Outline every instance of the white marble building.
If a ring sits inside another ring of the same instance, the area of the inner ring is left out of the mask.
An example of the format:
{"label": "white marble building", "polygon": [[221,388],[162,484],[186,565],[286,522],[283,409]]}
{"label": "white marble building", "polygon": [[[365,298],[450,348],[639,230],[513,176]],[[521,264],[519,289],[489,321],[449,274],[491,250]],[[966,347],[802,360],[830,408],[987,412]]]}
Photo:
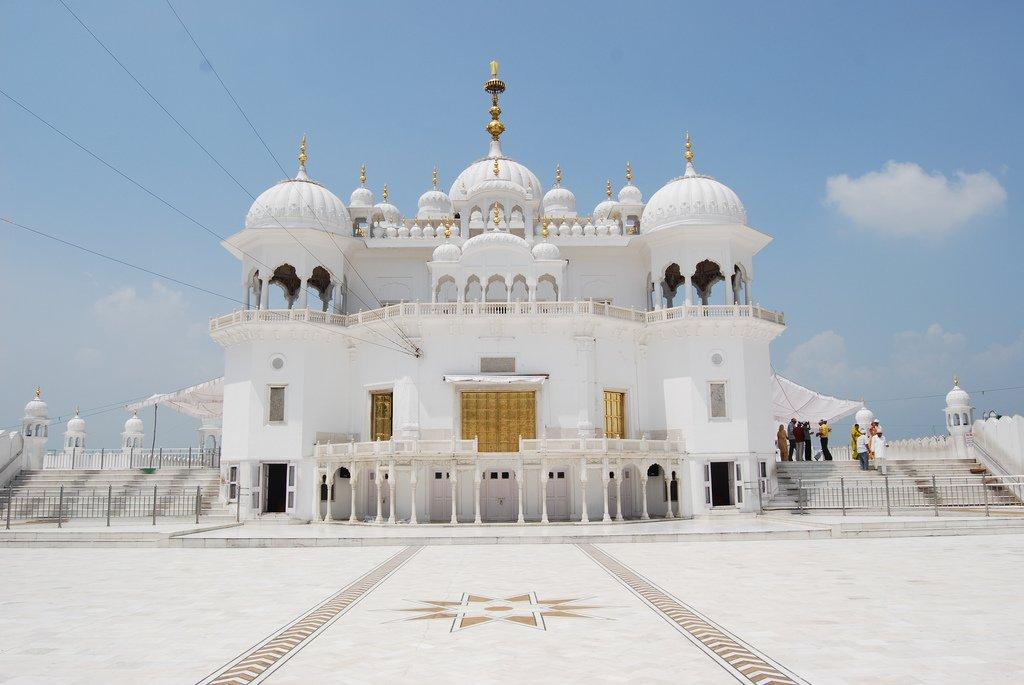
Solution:
{"label": "white marble building", "polygon": [[506,89],[492,63],[488,152],[457,175],[448,192],[440,190],[437,171],[413,219],[403,218],[384,190],[379,203],[363,172],[348,204],[308,175],[305,139],[301,147],[298,174],[267,189],[250,208],[243,228],[223,243],[241,262],[241,286],[248,308],[211,320],[210,335],[225,349],[222,470],[231,492],[242,492],[242,516],[277,515],[308,519],[418,521],[537,521],[694,515],[714,506],[756,509],[760,489],[772,478],[774,459],[769,343],[784,330],[783,316],[752,303],[753,258],[772,238],[750,226],[740,198],[729,187],[696,169],[688,135],[680,174],[644,201],[627,164],[625,185],[584,216],[558,170],[547,192],[536,174],[504,153],[498,96]]}

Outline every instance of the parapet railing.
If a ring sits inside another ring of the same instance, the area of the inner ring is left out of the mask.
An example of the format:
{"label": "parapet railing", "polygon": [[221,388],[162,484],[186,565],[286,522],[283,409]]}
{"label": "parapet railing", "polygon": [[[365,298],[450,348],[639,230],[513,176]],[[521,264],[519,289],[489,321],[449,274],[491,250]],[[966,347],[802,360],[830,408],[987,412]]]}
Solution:
{"label": "parapet railing", "polygon": [[593,454],[656,453],[679,455],[685,452],[685,442],[681,440],[651,440],[644,438],[634,439],[612,438],[592,438],[526,439],[520,438],[520,452],[547,452]]}
{"label": "parapet railing", "polygon": [[8,531],[12,522],[55,522],[59,528],[66,522],[76,519],[104,520],[109,527],[112,518],[129,518],[150,519],[155,526],[158,518],[193,518],[196,524],[203,510],[217,495],[217,489],[203,491],[199,485],[194,488],[113,488],[112,484],[104,488],[73,488],[62,485],[51,488],[18,488],[8,485],[0,495],[0,517]]}
{"label": "parapet railing", "polygon": [[937,517],[941,509],[984,508],[987,517],[993,507],[1024,507],[1024,475],[1004,476],[973,476],[933,477],[853,477],[836,479],[798,479],[796,498],[799,511],[820,509],[841,510],[845,517],[847,510],[886,510],[890,515],[893,509],[932,509]]}
{"label": "parapet railing", "polygon": [[474,455],[478,453],[478,441],[474,439],[408,440],[388,440],[316,444],[315,449],[316,459],[331,460],[363,460],[367,458],[385,459],[395,456],[404,456],[420,454],[457,456],[464,455]]}
{"label": "parapet railing", "polygon": [[220,449],[200,449],[189,447],[187,448],[170,448],[114,450],[101,449],[86,450],[79,448],[48,451],[43,458],[43,470],[60,469],[109,470],[179,468],[218,468],[220,464]]}
{"label": "parapet railing", "polygon": [[455,316],[600,316],[642,324],[648,324],[685,319],[757,319],[784,326],[784,314],[755,305],[692,305],[646,311],[586,300],[545,302],[497,302],[401,303],[347,315],[308,309],[286,309],[282,310],[256,309],[239,310],[210,320],[210,330],[215,331],[229,326],[251,322],[277,323],[288,322],[305,322],[344,327],[355,326],[404,317]]}

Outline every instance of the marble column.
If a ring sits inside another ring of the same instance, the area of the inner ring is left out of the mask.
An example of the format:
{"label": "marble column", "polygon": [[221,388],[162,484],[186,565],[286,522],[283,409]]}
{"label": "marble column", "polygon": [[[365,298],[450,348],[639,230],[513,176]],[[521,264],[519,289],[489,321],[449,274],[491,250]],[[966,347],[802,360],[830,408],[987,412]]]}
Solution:
{"label": "marble column", "polygon": [[450,522],[453,526],[458,523],[457,516],[457,467],[455,463],[453,463],[450,468],[450,475],[451,509],[451,517]]}
{"label": "marble column", "polygon": [[410,514],[409,523],[414,525],[418,523],[416,508],[416,492],[418,480],[417,473],[417,467],[414,461],[410,465]]}
{"label": "marble column", "polygon": [[264,310],[268,309],[269,299],[269,292],[270,288],[269,279],[263,279],[260,281],[259,304],[259,309]]}
{"label": "marble column", "polygon": [[601,477],[603,501],[603,509],[602,522],[610,522],[608,487],[610,483],[609,465],[607,457],[602,462],[602,470]]}
{"label": "marble column", "polygon": [[381,480],[381,470],[378,463],[373,473],[375,487],[376,511],[375,523],[379,524],[383,523],[382,511],[383,503],[383,487]]}
{"label": "marble column", "polygon": [[389,496],[389,512],[388,523],[393,525],[396,521],[396,488],[397,474],[394,461],[391,461],[388,467],[387,477]]}
{"label": "marble column", "polygon": [[587,487],[588,478],[586,458],[580,458],[579,463],[580,504],[581,508],[581,523],[588,523],[589,521],[587,502]]}
{"label": "marble column", "polygon": [[334,489],[335,464],[331,464],[328,469],[326,479],[327,491],[326,512],[325,519],[328,523],[333,521],[332,503],[335,494]]}
{"label": "marble column", "polygon": [[641,500],[642,505],[641,516],[641,520],[649,520],[647,496],[647,487],[648,477],[646,468],[641,468],[640,478]]}
{"label": "marble column", "polygon": [[353,523],[357,522],[356,504],[357,472],[354,463],[350,467],[350,511],[349,522]]}
{"label": "marble column", "polygon": [[[664,465],[662,465],[662,469],[666,491],[666,511],[665,518],[670,519],[674,518],[673,507],[671,498],[672,470]],[[677,491],[677,498],[678,496],[678,489]]]}
{"label": "marble column", "polygon": [[518,513],[517,518],[517,523],[521,524],[525,523],[523,505],[523,480],[525,472],[525,467],[520,458],[520,464],[515,473],[517,493],[517,509]]}
{"label": "marble column", "polygon": [[546,496],[547,492],[548,472],[546,462],[542,461],[540,473],[540,486],[541,508],[541,523],[545,524],[549,523],[547,509],[547,500]]}
{"label": "marble column", "polygon": [[620,462],[616,467],[615,475],[616,503],[616,521],[623,521],[622,496],[622,487],[623,469]]}
{"label": "marble column", "polygon": [[302,277],[300,281],[299,295],[298,299],[299,309],[308,309],[308,289],[309,291],[308,277]]}
{"label": "marble column", "polygon": [[595,384],[596,370],[595,338],[586,336],[578,336],[574,338],[576,345],[577,385],[577,401],[578,411],[577,430],[580,438],[593,437],[594,433],[594,424],[591,417],[592,413],[592,408],[596,400],[593,389]]}
{"label": "marble column", "polygon": [[[313,482],[314,480],[313,497],[311,515],[311,522],[320,522],[321,518],[320,510],[321,502],[320,498],[321,488],[321,471],[318,466],[314,468]],[[236,496],[241,497],[240,488],[237,489]]]}
{"label": "marble column", "polygon": [[474,523],[478,524],[482,523],[480,507],[481,503],[480,501],[481,481],[482,475],[480,469],[476,467],[474,474],[474,480],[473,484],[474,492]]}

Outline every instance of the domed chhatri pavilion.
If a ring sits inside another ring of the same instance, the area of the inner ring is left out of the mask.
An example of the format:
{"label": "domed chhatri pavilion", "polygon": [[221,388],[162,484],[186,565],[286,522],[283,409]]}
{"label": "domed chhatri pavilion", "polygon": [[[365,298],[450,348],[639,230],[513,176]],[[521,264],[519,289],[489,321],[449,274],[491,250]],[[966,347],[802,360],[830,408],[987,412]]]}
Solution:
{"label": "domed chhatri pavilion", "polygon": [[[605,197],[589,216],[581,214],[559,166],[547,191],[536,174],[504,153],[499,98],[506,89],[494,62],[484,88],[491,98],[488,153],[461,171],[445,193],[436,169],[412,219],[404,217],[383,185],[378,202],[364,168],[347,204],[308,174],[306,138],[300,146],[299,173],[262,193],[246,214],[244,228],[223,243],[240,260],[245,309],[211,320],[211,335],[225,350],[221,468],[230,493],[242,492],[241,516],[283,515],[312,520],[410,522],[589,521],[691,516],[717,506],[754,510],[775,472],[770,342],[784,330],[783,315],[757,306],[752,300],[753,258],[772,238],[749,226],[743,204],[731,188],[696,170],[693,144],[687,134],[683,172],[645,199],[627,163],[624,186],[615,194],[609,180]],[[124,440],[137,440],[142,430],[126,424]]]}

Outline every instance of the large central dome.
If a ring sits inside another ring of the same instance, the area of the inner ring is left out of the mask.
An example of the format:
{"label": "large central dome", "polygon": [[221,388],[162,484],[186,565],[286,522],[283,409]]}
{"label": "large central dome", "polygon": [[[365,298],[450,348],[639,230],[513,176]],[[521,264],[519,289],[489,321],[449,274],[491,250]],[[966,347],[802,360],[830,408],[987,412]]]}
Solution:
{"label": "large central dome", "polygon": [[[523,164],[504,156],[497,141],[492,141],[489,155],[474,162],[459,174],[452,185],[449,195],[452,198],[464,199],[473,193],[478,187],[482,189],[487,187],[485,183],[500,181],[512,185],[526,193],[528,192],[532,200],[539,201],[542,196],[542,186],[537,176]],[[497,174],[495,174],[495,161],[497,161]]]}
{"label": "large central dome", "polygon": [[255,200],[246,216],[245,228],[307,228],[342,233],[348,232],[351,223],[348,212],[341,200],[327,189],[309,178],[304,168],[300,168],[296,178],[282,181],[265,191]]}

